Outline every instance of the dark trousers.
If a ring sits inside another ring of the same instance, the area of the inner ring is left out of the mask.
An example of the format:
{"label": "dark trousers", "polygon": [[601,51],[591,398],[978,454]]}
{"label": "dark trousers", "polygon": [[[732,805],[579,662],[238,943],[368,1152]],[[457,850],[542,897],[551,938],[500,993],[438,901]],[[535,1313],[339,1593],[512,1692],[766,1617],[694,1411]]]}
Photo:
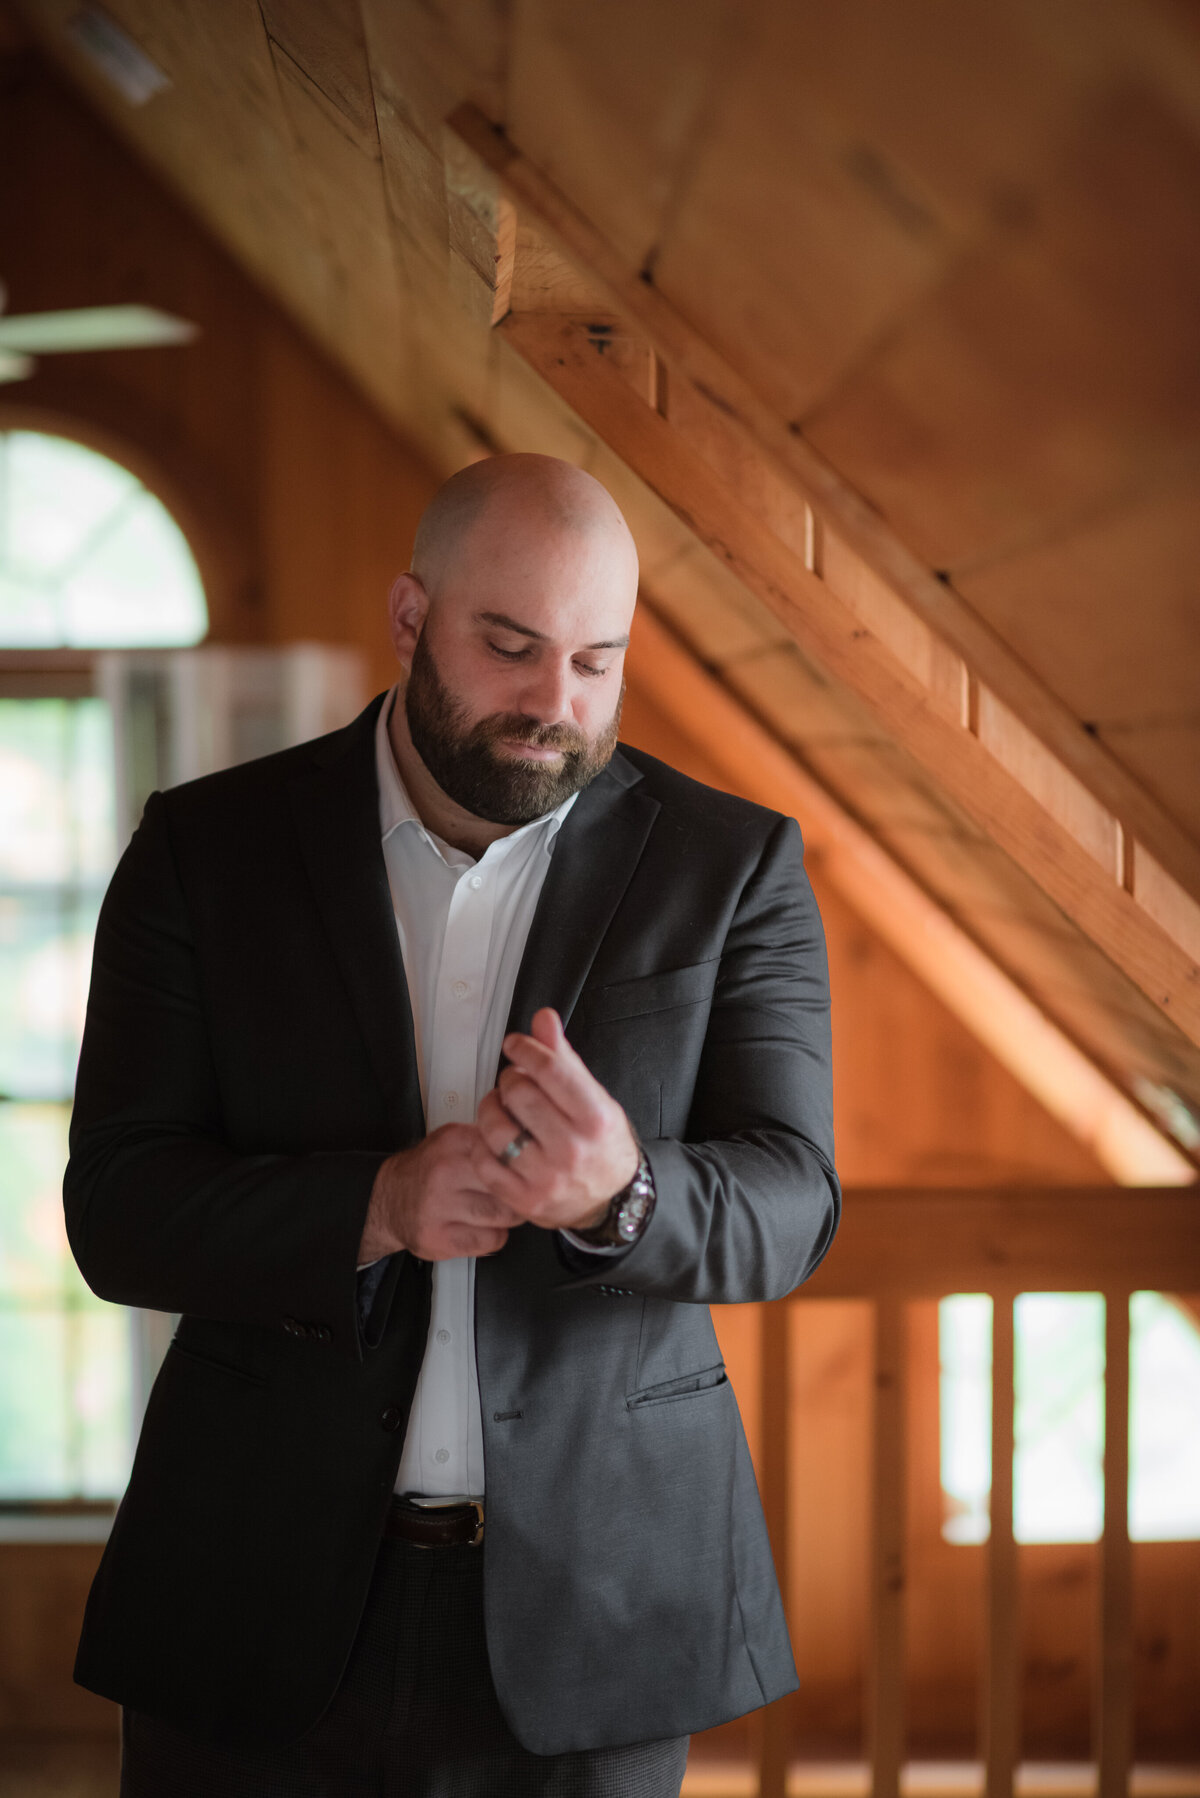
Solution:
{"label": "dark trousers", "polygon": [[403,1541],[383,1541],[366,1610],[342,1684],[326,1716],[299,1742],[271,1750],[234,1750],[205,1743],[139,1712],[124,1712],[121,1798],[678,1798],[688,1752],[688,1737],[547,1757],[532,1754],[515,1740],[500,1711],[488,1667],[482,1609],[482,1553],[473,1547],[420,1549]]}

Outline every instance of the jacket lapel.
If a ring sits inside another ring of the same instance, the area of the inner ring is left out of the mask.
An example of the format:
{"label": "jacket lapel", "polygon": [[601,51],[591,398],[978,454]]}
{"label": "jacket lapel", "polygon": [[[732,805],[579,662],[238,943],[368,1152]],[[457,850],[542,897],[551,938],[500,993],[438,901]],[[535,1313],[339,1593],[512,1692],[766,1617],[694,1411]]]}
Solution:
{"label": "jacket lapel", "polygon": [[552,1005],[567,1024],[604,936],[631,879],[660,805],[640,788],[641,774],[617,751],[605,772],[580,794],[558,834],[517,977],[507,1030],[527,1032],[534,1011]]}
{"label": "jacket lapel", "polygon": [[290,796],[305,866],[380,1087],[396,1146],[418,1141],[424,1133],[413,1020],[381,845],[373,734],[381,700],[376,700],[352,725],[332,739],[323,739],[313,764],[291,784]]}

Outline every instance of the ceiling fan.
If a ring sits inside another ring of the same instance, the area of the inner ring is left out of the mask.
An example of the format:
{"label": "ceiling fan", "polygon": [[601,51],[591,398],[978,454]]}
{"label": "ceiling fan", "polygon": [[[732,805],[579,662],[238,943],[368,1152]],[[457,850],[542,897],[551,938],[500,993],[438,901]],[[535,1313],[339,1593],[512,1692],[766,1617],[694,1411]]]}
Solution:
{"label": "ceiling fan", "polygon": [[34,373],[35,355],[157,346],[190,342],[200,333],[196,325],[151,307],[129,304],[67,310],[3,317],[7,290],[0,282],[0,383],[19,381]]}

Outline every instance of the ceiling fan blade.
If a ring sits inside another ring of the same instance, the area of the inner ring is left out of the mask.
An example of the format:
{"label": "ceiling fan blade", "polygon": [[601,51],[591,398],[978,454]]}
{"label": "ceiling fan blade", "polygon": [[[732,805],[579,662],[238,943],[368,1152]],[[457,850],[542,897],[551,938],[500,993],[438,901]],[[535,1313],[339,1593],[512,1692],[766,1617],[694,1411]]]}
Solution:
{"label": "ceiling fan blade", "polygon": [[0,350],[43,353],[107,350],[185,343],[198,336],[198,326],[150,307],[135,305],[112,306],[50,312],[0,318]]}
{"label": "ceiling fan blade", "polygon": [[33,358],[27,355],[0,348],[0,384],[18,381],[26,378],[32,374],[35,365]]}

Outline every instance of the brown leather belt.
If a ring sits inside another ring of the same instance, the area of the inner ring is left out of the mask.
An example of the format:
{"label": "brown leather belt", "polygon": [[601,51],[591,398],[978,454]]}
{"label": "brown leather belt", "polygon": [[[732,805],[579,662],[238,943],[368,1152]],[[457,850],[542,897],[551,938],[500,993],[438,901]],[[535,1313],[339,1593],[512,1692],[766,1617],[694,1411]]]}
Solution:
{"label": "brown leather belt", "polygon": [[482,1502],[474,1500],[433,1507],[420,1506],[398,1496],[393,1496],[384,1523],[383,1536],[402,1540],[423,1548],[482,1545],[485,1512]]}

